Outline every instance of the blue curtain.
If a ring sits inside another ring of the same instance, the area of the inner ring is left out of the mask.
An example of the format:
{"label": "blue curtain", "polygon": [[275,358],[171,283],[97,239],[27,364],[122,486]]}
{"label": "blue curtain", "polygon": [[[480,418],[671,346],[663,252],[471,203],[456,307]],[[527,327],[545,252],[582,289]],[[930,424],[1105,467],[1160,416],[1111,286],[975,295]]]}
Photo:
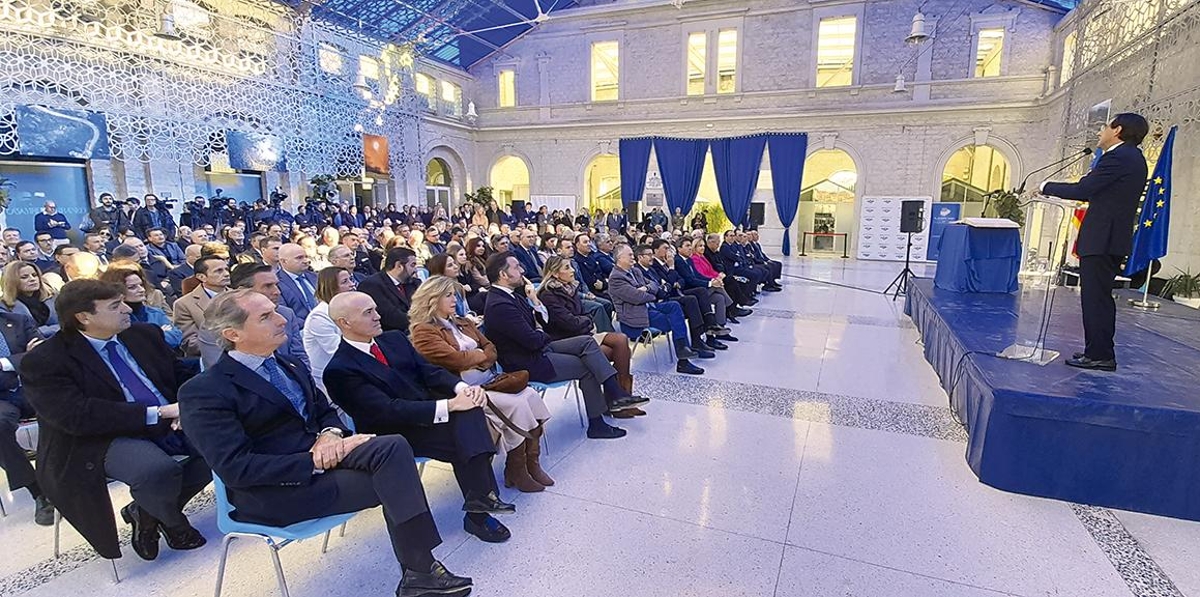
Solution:
{"label": "blue curtain", "polygon": [[641,201],[644,192],[653,138],[645,137],[632,139],[620,139],[619,144],[619,155],[621,194],[623,204],[628,210],[631,205]]}
{"label": "blue curtain", "polygon": [[768,142],[776,208],[784,229],[782,248],[783,255],[790,255],[790,227],[797,213],[800,196],[803,171],[807,150],[808,139],[806,133],[795,133],[791,134],[775,133],[769,135]]}
{"label": "blue curtain", "polygon": [[702,139],[676,139],[656,138],[654,144],[669,212],[673,215],[677,208],[684,214],[689,213],[694,204],[699,188],[709,141]]}
{"label": "blue curtain", "polygon": [[722,206],[726,215],[735,226],[744,227],[747,222],[750,203],[757,186],[763,153],[767,140],[765,134],[746,137],[715,139],[711,142],[713,162],[718,190]]}

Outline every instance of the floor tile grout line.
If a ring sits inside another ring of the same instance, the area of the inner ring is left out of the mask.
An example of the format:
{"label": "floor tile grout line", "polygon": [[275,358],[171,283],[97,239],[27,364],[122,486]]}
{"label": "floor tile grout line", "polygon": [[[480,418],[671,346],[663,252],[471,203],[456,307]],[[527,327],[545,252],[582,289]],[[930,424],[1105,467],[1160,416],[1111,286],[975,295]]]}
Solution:
{"label": "floor tile grout line", "polygon": [[784,535],[784,543],[772,597],[778,597],[779,582],[782,576],[783,563],[786,558],[787,544],[787,539],[790,535],[790,529],[795,512],[796,502],[798,495],[801,476],[804,470],[804,461],[807,454],[807,440],[811,434],[812,424],[808,423],[806,426],[805,434],[800,461],[797,468],[796,479],[791,506],[789,510],[788,521]]}

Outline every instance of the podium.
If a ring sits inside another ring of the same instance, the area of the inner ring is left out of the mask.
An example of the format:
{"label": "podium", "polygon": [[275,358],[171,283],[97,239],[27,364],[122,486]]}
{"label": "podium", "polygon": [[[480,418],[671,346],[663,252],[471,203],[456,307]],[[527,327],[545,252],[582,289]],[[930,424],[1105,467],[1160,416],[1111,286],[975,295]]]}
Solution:
{"label": "podium", "polygon": [[1023,196],[1025,222],[1023,228],[1023,253],[1018,277],[1019,289],[1017,327],[1014,342],[998,354],[999,357],[1045,365],[1059,357],[1059,352],[1047,349],[1045,343],[1051,309],[1067,256],[1072,214],[1081,203],[1036,193]]}

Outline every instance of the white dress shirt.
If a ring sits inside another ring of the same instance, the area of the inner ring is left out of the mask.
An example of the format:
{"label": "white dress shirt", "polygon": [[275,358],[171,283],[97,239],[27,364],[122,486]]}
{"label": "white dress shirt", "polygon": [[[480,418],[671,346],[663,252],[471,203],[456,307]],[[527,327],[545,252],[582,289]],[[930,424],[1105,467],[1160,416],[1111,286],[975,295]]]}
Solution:
{"label": "white dress shirt", "polygon": [[329,306],[327,302],[319,302],[310,312],[305,321],[302,332],[302,341],[305,352],[309,360],[312,376],[319,389],[328,396],[323,380],[323,372],[340,344],[342,337],[340,330],[330,317],[328,312]]}

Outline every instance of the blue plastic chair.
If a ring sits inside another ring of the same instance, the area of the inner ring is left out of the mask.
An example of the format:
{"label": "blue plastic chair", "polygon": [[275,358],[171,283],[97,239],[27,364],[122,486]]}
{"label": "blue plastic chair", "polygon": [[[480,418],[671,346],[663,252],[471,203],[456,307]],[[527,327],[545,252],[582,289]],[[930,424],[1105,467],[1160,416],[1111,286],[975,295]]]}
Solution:
{"label": "blue plastic chair", "polygon": [[322,553],[325,553],[332,530],[346,523],[358,513],[339,514],[300,522],[284,527],[274,527],[266,525],[236,521],[230,516],[234,509],[228,500],[225,487],[221,479],[214,474],[213,479],[217,510],[217,527],[224,535],[221,558],[218,567],[215,593],[215,597],[220,597],[225,569],[230,546],[236,538],[250,538],[262,540],[270,549],[279,589],[283,597],[290,597],[278,551],[292,542],[311,538],[324,534]]}
{"label": "blue plastic chair", "polygon": [[567,380],[563,381],[546,383],[530,381],[528,385],[540,394],[544,400],[546,392],[551,389],[563,388],[567,388],[567,395],[574,393],[576,401],[581,427],[586,428],[586,421],[582,401],[582,397],[577,384],[577,380]]}
{"label": "blue plastic chair", "polygon": [[659,362],[657,350],[657,346],[654,341],[658,337],[665,334],[667,339],[669,353],[674,359],[674,347],[672,335],[669,330],[665,332],[653,327],[641,328],[637,328],[621,323],[619,325],[621,332],[625,334],[633,344],[632,346],[631,357],[635,355],[638,347],[643,345],[650,347],[653,353],[656,368]]}

